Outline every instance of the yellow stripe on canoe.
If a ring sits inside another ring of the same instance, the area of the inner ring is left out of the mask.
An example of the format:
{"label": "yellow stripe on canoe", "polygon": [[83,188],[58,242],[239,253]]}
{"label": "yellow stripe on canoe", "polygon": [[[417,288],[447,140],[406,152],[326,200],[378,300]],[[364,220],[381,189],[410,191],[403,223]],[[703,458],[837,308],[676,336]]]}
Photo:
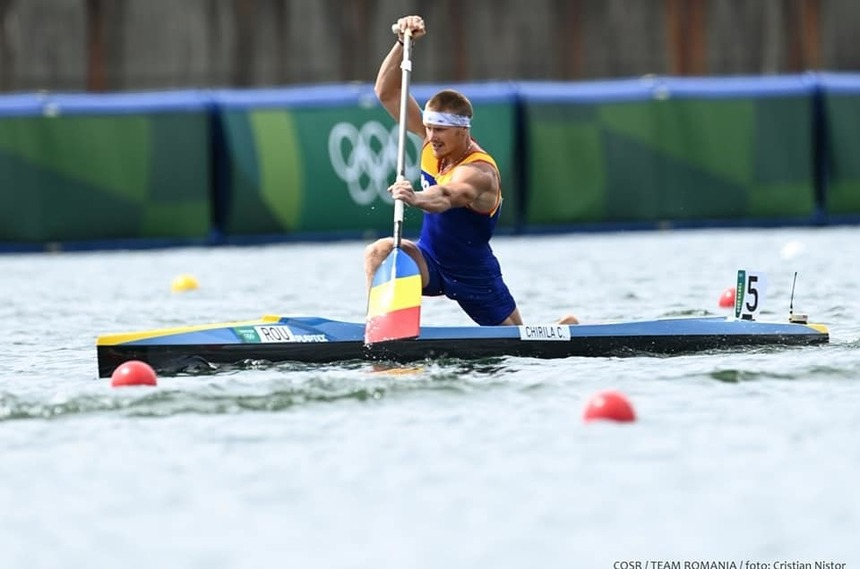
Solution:
{"label": "yellow stripe on canoe", "polygon": [[420,305],[422,287],[420,273],[409,277],[397,278],[376,286],[370,290],[367,315],[368,319],[401,309],[410,308]]}
{"label": "yellow stripe on canoe", "polygon": [[265,324],[279,321],[282,317],[274,315],[265,315],[259,319],[254,320],[207,324],[202,325],[179,327],[158,329],[143,331],[119,333],[104,335],[98,337],[96,342],[97,346],[102,346],[117,345],[144,339],[160,337],[189,332],[193,332],[228,327],[248,326]]}

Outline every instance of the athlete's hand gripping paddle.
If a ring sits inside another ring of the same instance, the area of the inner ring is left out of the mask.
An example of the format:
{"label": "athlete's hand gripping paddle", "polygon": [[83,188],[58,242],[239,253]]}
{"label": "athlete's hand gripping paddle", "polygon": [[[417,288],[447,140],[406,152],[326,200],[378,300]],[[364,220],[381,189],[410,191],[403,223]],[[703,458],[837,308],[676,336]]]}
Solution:
{"label": "athlete's hand gripping paddle", "polygon": [[[394,214],[393,249],[376,271],[369,292],[365,331],[365,343],[369,345],[375,343],[401,339],[417,338],[420,330],[421,277],[416,262],[401,248],[404,205],[399,199],[394,202]],[[405,180],[405,161],[407,126],[407,110],[410,84],[412,40],[411,29],[403,33],[403,48],[401,90],[399,117],[397,166],[396,175],[398,181]],[[392,29],[397,32],[396,24]]]}

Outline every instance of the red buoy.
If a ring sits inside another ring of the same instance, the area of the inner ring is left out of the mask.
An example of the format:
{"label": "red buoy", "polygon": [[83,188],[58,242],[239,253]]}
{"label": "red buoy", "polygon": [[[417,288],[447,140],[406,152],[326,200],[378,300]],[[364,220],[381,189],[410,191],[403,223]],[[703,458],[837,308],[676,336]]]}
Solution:
{"label": "red buoy", "polygon": [[594,395],[587,403],[583,414],[583,418],[585,422],[601,419],[611,420],[621,422],[631,422],[636,420],[635,413],[632,406],[625,395],[617,391],[610,390],[601,392]]}
{"label": "red buoy", "polygon": [[124,386],[131,386],[148,385],[153,386],[157,385],[156,373],[150,365],[144,362],[136,360],[131,360],[125,362],[116,368],[112,374],[112,379],[111,384],[113,387]]}
{"label": "red buoy", "polygon": [[736,290],[734,287],[730,287],[725,289],[719,298],[719,302],[718,303],[721,308],[730,308],[734,307],[736,294]]}

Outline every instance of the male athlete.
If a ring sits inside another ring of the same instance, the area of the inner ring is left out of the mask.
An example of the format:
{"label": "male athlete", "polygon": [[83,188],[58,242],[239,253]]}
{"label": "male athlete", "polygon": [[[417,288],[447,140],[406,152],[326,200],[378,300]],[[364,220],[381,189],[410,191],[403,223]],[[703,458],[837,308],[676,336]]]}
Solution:
{"label": "male athlete", "polygon": [[[402,239],[401,248],[415,260],[420,271],[424,297],[444,295],[458,302],[471,319],[480,325],[519,325],[523,323],[515,301],[503,280],[499,263],[489,244],[499,216],[502,199],[499,170],[494,159],[479,146],[469,133],[474,109],[465,95],[453,90],[443,90],[430,97],[423,112],[411,94],[407,101],[407,129],[424,140],[420,159],[422,191],[416,192],[408,179],[389,186],[392,197],[425,212],[418,242]],[[420,16],[408,16],[398,20],[395,27],[399,38],[381,64],[375,84],[375,92],[382,105],[397,121],[400,111],[401,85],[402,37],[410,29],[414,41],[426,35],[425,23]],[[367,247],[365,254],[365,269],[369,288],[377,269],[394,247],[391,237],[378,240]],[[575,323],[575,318],[567,317],[561,323]]]}

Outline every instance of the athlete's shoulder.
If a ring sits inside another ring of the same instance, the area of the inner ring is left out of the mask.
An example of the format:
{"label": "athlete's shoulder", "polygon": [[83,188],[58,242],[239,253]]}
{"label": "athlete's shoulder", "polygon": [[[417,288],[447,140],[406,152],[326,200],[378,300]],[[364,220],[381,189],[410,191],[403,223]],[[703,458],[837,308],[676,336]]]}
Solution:
{"label": "athlete's shoulder", "polygon": [[463,160],[462,164],[476,165],[487,164],[498,171],[498,166],[494,158],[473,139],[472,144],[473,151]]}
{"label": "athlete's shoulder", "polygon": [[473,138],[471,139],[472,143],[472,147],[476,153],[477,152],[487,154],[489,153],[478,143],[478,141]]}

